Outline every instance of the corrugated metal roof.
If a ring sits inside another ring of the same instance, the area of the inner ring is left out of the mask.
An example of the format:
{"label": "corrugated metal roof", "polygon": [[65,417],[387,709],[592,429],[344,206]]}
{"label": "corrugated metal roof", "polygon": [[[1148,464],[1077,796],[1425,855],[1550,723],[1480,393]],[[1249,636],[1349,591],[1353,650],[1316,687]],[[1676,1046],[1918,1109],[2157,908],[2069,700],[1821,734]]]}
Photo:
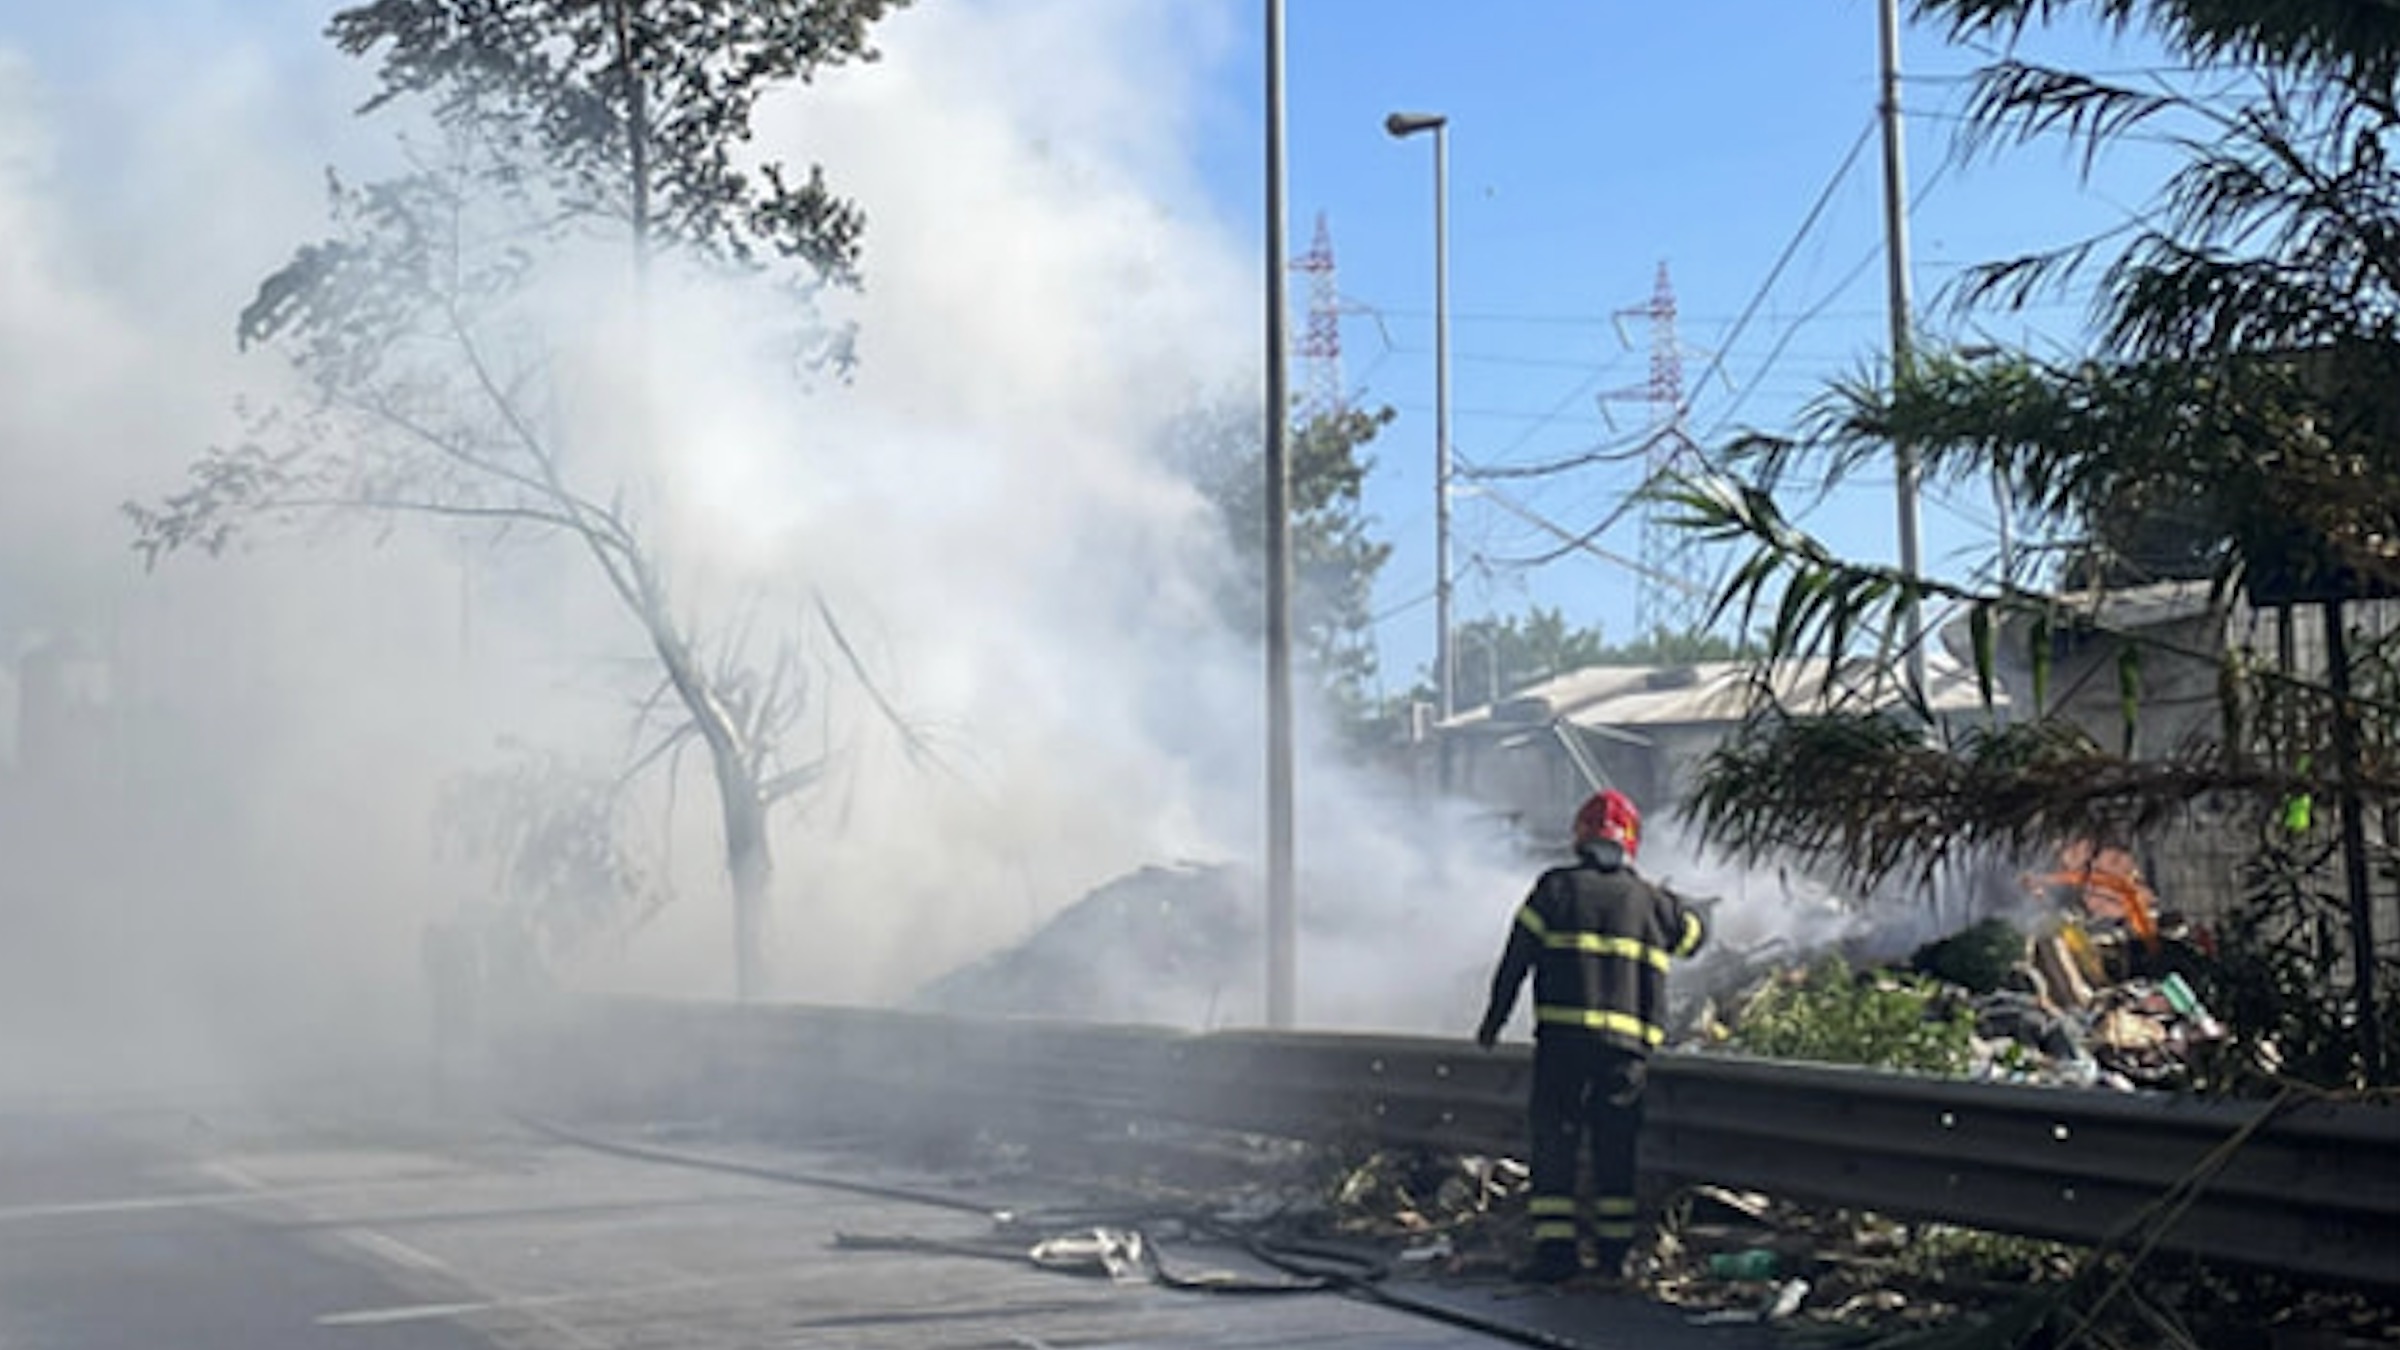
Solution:
{"label": "corrugated metal roof", "polygon": [[[1758,665],[1744,661],[1715,661],[1676,666],[1616,666],[1583,668],[1526,688],[1493,706],[1469,710],[1443,724],[1451,730],[1466,731],[1487,727],[1541,725],[1560,719],[1581,727],[1707,725],[1736,722],[1755,706],[1762,691]],[[1865,660],[1848,661],[1830,681],[1827,661],[1779,662],[1769,673],[1774,697],[1797,710],[1816,706],[1829,688],[1838,699],[1862,699],[1875,708],[1899,703],[1898,670],[1882,669]],[[1972,668],[1937,648],[1927,652],[1928,700],[1939,713],[1971,712],[1982,705]]]}

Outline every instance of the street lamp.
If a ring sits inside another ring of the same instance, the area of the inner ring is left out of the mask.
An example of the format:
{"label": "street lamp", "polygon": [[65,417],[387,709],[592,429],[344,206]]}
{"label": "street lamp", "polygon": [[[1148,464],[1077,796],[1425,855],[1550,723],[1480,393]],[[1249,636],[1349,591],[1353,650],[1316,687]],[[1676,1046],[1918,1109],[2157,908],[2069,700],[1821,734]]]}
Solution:
{"label": "street lamp", "polygon": [[1295,758],[1291,649],[1290,411],[1288,390],[1287,279],[1285,13],[1283,0],[1266,0],[1265,296],[1265,487],[1267,590],[1266,657],[1267,782],[1266,1015],[1271,1030],[1293,1027],[1297,1009]]}
{"label": "street lamp", "polygon": [[1436,668],[1439,712],[1445,721],[1455,713],[1456,674],[1451,622],[1450,511],[1448,488],[1451,474],[1449,397],[1450,367],[1449,359],[1446,118],[1445,114],[1396,112],[1386,117],[1384,128],[1393,138],[1406,138],[1428,130],[1434,134],[1435,256],[1436,459],[1434,481],[1436,504]]}

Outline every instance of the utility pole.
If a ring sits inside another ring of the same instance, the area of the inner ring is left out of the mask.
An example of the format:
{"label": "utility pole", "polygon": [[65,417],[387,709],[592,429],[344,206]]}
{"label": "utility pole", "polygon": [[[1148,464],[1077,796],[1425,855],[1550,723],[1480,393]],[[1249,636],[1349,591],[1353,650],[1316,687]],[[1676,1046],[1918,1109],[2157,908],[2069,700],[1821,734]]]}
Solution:
{"label": "utility pole", "polygon": [[1266,555],[1267,867],[1266,1016],[1271,1030],[1293,1027],[1296,1013],[1296,919],[1291,581],[1289,500],[1290,402],[1288,393],[1285,72],[1285,24],[1283,0],[1266,0],[1266,312],[1265,469]]}
{"label": "utility pole", "polygon": [[[1906,176],[1900,97],[1900,16],[1898,0],[1881,0],[1879,7],[1881,90],[1879,107],[1882,137],[1888,297],[1893,379],[1895,383],[1906,376],[1912,361],[1910,275],[1907,230]],[[1895,438],[1894,453],[1899,565],[1904,576],[1912,582],[1921,576],[1917,460],[1912,446]],[[1926,655],[1921,610],[1913,597],[1904,598],[1901,631],[1909,693],[1921,702],[1926,698]]]}

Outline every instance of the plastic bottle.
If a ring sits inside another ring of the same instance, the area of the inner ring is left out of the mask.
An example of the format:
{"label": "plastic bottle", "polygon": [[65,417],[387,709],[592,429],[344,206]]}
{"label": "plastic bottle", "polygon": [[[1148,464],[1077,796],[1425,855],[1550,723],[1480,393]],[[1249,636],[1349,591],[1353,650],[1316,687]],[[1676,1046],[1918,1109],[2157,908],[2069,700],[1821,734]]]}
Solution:
{"label": "plastic bottle", "polygon": [[1782,1283],[1763,1314],[1764,1320],[1779,1321],[1795,1316],[1812,1288],[1808,1280],[1795,1278]]}
{"label": "plastic bottle", "polygon": [[2223,1029],[2180,973],[2170,973],[2160,982],[2159,989],[2173,1010],[2192,1023],[2197,1035],[2203,1039],[2214,1039],[2223,1035]]}
{"label": "plastic bottle", "polygon": [[1722,1279],[1742,1281],[1761,1281],[1773,1279],[1779,1270],[1780,1264],[1778,1253],[1770,1249],[1751,1248],[1733,1252],[1711,1254],[1706,1267],[1712,1276]]}

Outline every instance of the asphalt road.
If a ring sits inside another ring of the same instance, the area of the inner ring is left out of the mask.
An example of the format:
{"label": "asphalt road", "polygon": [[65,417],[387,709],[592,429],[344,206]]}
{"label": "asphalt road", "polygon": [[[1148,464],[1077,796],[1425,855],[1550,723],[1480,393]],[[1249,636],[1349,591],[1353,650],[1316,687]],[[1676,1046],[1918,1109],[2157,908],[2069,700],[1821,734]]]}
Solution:
{"label": "asphalt road", "polygon": [[[0,1107],[0,1350],[396,1350],[823,1347],[906,1350],[934,1347],[1324,1347],[1328,1350],[1441,1350],[1503,1343],[1473,1331],[1337,1294],[1228,1298],[1035,1268],[997,1241],[991,1211],[1067,1214],[1076,1200],[1012,1183],[910,1173],[847,1150],[718,1146],[710,1156],[772,1172],[895,1188],[882,1195],[632,1158],[570,1144],[498,1118],[371,1109],[357,1096],[345,1103]],[[1690,1328],[1670,1312],[1634,1302],[1483,1287],[1434,1291],[1448,1305],[1542,1329],[1594,1350],[1757,1346],[1756,1329]],[[1237,1254],[1192,1247],[1171,1253],[1180,1270],[1243,1270]],[[905,1199],[910,1190],[965,1203],[957,1209]],[[898,1241],[863,1248],[836,1243],[840,1235]]]}

